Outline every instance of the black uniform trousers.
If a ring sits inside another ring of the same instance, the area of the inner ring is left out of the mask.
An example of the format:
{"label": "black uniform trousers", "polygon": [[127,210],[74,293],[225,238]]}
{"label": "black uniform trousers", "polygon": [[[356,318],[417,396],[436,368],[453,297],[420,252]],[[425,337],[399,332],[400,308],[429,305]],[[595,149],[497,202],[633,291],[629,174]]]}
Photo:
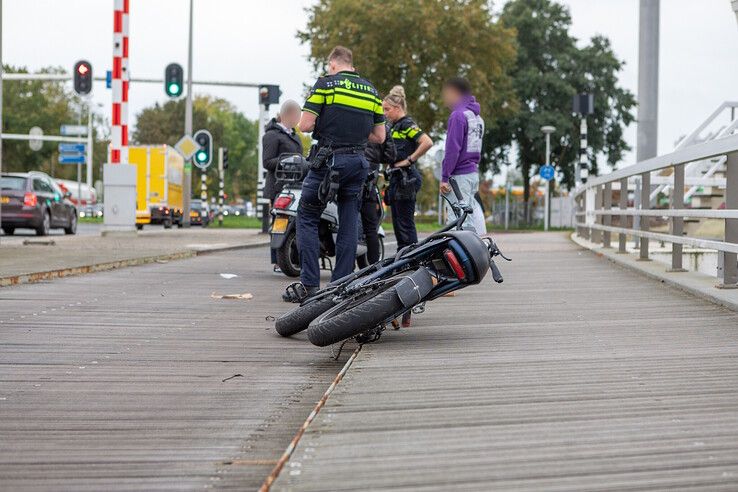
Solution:
{"label": "black uniform trousers", "polygon": [[[332,170],[337,171],[339,179],[339,189],[336,197],[339,217],[339,228],[336,240],[336,259],[331,280],[339,279],[351,273],[354,269],[358,238],[359,203],[362,187],[366,179],[369,166],[362,153],[339,153],[332,157]],[[319,196],[319,187],[330,170],[327,165],[317,170],[310,170],[303,183],[297,218],[297,238],[301,264],[301,282],[306,287],[318,287],[320,283],[320,250],[319,231],[320,217],[325,207]]]}

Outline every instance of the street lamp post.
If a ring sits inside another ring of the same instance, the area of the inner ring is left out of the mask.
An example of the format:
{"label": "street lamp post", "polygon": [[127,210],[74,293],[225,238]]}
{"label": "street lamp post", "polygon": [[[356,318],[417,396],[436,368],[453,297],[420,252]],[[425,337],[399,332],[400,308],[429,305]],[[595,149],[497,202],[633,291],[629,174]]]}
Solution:
{"label": "street lamp post", "polygon": [[[187,91],[185,107],[185,135],[192,136],[192,73],[193,57],[192,53],[193,35],[193,0],[190,0],[189,5],[188,47],[187,82]],[[183,210],[182,222],[184,227],[190,227],[190,204],[192,189],[192,160],[190,159],[185,162],[184,171],[183,202]]]}
{"label": "street lamp post", "polygon": [[[545,202],[544,219],[544,230],[548,232],[549,226],[550,204],[550,180],[546,179],[545,182],[545,197],[544,204]],[[542,126],[541,131],[546,135],[546,165],[550,165],[550,135],[557,130],[552,126]]]}

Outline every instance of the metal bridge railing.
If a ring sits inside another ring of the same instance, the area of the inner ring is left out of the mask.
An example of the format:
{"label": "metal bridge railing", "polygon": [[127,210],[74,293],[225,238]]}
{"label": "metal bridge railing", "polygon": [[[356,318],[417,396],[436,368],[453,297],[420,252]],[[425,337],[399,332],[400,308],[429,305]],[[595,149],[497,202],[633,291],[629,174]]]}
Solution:
{"label": "metal bridge railing", "polygon": [[[649,260],[649,240],[672,243],[671,271],[683,271],[682,258],[684,245],[700,248],[716,250],[722,257],[718,263],[723,265],[722,272],[716,273],[721,282],[716,286],[725,288],[738,287],[738,133],[683,148],[592,179],[575,190],[574,194],[577,207],[577,235],[610,248],[612,234],[618,234],[618,252],[625,253],[627,236],[640,237],[640,260]],[[692,162],[726,155],[726,171],[724,209],[684,209],[685,165]],[[725,223],[725,232],[723,240],[684,236],[684,221],[686,217],[695,218],[724,219]],[[651,209],[651,173],[671,167],[673,171],[670,185],[671,193],[668,209]],[[628,208],[628,181],[640,178],[640,208]],[[670,223],[670,233],[650,231],[649,217],[666,217]],[[637,228],[626,227],[629,217],[644,216]],[[613,208],[613,190],[626,190],[619,194],[617,208]],[[613,216],[620,216],[619,227],[612,226]]]}

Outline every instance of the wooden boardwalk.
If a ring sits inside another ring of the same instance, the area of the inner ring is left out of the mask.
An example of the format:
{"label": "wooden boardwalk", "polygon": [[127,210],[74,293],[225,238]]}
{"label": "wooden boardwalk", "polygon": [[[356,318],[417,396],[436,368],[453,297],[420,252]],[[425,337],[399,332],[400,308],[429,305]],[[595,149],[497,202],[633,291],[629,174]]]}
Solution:
{"label": "wooden boardwalk", "polygon": [[[286,280],[269,273],[268,250],[261,248],[219,254],[0,289],[0,491],[200,490],[213,487],[252,491],[259,486],[299,426],[346,360],[335,362],[302,340],[285,340],[275,334],[266,315],[279,313],[285,305],[276,295]],[[253,293],[251,301],[211,299],[213,291],[220,294]],[[235,279],[223,279],[219,273],[239,274]]]}
{"label": "wooden boardwalk", "polygon": [[435,302],[411,329],[386,334],[378,344],[366,346],[305,436],[272,490],[314,491],[375,490],[561,490],[738,490],[738,315],[617,267],[572,244],[561,234],[524,234],[499,237],[499,243],[515,262],[500,265],[507,280],[499,287],[490,283]]}
{"label": "wooden boardwalk", "polygon": [[[365,346],[308,430],[271,490],[289,491],[394,490],[738,490],[738,314],[666,287],[577,247],[562,234],[508,234],[498,240],[515,262],[500,264],[506,279],[500,287],[490,282],[434,302],[410,329],[386,333],[379,343]],[[0,491],[202,490],[256,490],[353,350],[350,343],[339,361],[330,360],[331,350],[312,347],[303,335],[289,340],[277,337],[265,316],[286,309],[277,296],[286,281],[267,272],[268,251],[264,248],[215,254],[189,259],[0,289]],[[252,301],[212,300],[211,292],[226,294],[252,292]],[[223,279],[219,273],[239,274],[232,280]]]}

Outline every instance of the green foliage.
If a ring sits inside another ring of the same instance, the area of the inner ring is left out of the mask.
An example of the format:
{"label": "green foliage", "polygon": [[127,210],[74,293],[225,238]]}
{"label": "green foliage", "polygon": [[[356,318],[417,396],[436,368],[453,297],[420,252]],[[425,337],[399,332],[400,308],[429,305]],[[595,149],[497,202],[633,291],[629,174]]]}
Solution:
{"label": "green foliage", "polygon": [[352,0],[321,0],[308,9],[308,27],[297,34],[301,42],[310,44],[310,58],[316,71],[324,72],[327,55],[338,44],[352,48],[356,69],[372,82],[383,95],[394,85],[401,84],[405,87],[410,113],[422,128],[437,136],[442,131],[447,113],[440,106],[440,93],[443,82],[451,76],[464,75],[471,81],[485,117],[509,114],[514,108],[511,83],[506,70],[515,61],[514,32],[499,25],[494,18],[488,0],[408,0],[400,1]]}
{"label": "green foliage", "polygon": [[[226,172],[225,189],[230,199],[239,196],[249,199],[256,196],[257,154],[257,138],[258,128],[256,122],[249,120],[229,102],[223,99],[209,96],[196,96],[193,101],[193,130],[206,129],[210,131],[213,137],[213,162],[207,171],[209,196],[217,196],[217,148],[223,146],[229,148],[229,167]],[[162,105],[158,103],[141,111],[137,117],[136,127],[130,139],[137,144],[168,144],[173,146],[184,135],[185,99],[167,101]],[[200,171],[193,166],[193,180],[199,184],[192,188],[195,195],[199,189]]]}
{"label": "green foliage", "polygon": [[598,166],[597,157],[604,154],[609,165],[615,165],[629,148],[623,138],[623,128],[634,121],[632,111],[635,106],[634,95],[618,85],[618,74],[624,65],[614,54],[607,39],[598,35],[581,48],[577,46],[577,40],[569,34],[571,20],[568,8],[552,0],[512,0],[504,6],[500,19],[505,26],[515,29],[517,33],[517,63],[512,72],[519,111],[511,117],[502,119],[485,137],[485,152],[490,160],[498,166],[506,162],[513,142],[517,145],[517,163],[522,172],[526,203],[529,196],[529,177],[545,159],[545,139],[540,129],[543,125],[553,125],[558,129],[552,136],[552,161],[561,173],[565,184],[572,188],[579,147],[579,118],[572,115],[572,97],[578,93],[593,93],[595,101],[595,114],[588,117],[589,160],[594,165],[591,174],[596,174]]}
{"label": "green foliage", "polygon": [[422,176],[422,186],[416,197],[416,204],[418,209],[422,212],[437,208],[439,188],[440,183],[435,177],[432,166],[424,166],[419,168],[419,170]]}
{"label": "green foliage", "polygon": [[[14,80],[3,82],[3,132],[9,133],[27,134],[32,127],[37,126],[41,128],[45,135],[59,135],[61,124],[87,124],[87,109],[84,103],[72,90],[70,86],[62,81],[26,81]],[[25,172],[33,170],[46,172],[55,177],[66,179],[76,179],[76,165],[58,165],[58,142],[44,142],[40,151],[32,151],[27,140],[3,140],[3,171]],[[94,149],[93,161],[97,170],[99,164],[105,161],[107,154],[107,142],[98,140],[101,136],[98,131],[103,120],[99,115],[93,115]],[[28,73],[27,68],[4,65],[4,71],[11,73]],[[43,69],[39,73],[62,74],[66,72],[61,67],[48,67]],[[96,173],[95,178],[100,178],[101,174]]]}

